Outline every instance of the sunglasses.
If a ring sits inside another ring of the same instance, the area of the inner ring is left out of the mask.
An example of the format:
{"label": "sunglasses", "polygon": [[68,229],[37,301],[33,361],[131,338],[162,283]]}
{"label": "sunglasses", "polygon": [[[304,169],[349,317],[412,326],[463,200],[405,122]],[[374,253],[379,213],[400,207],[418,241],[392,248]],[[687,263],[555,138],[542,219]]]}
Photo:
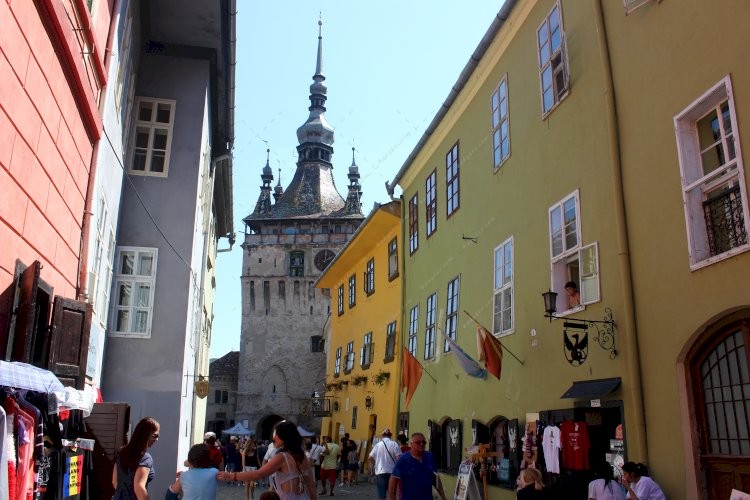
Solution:
{"label": "sunglasses", "polygon": [[413,443],[411,444],[423,445],[427,444],[425,440],[416,440],[411,442]]}
{"label": "sunglasses", "polygon": [[154,433],[153,435],[152,433],[152,438],[155,439],[159,439],[159,433]]}

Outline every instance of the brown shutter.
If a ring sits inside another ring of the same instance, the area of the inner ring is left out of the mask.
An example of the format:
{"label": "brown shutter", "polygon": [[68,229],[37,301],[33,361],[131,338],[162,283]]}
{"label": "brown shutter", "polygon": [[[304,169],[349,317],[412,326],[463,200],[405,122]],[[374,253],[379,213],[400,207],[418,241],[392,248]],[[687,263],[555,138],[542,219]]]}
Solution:
{"label": "brown shutter", "polygon": [[80,389],[84,388],[92,313],[92,306],[84,302],[59,297],[55,297],[51,329],[51,342],[48,369],[54,373],[64,385]]}
{"label": "brown shutter", "polygon": [[130,415],[130,407],[125,403],[96,403],[93,408],[92,413],[85,420],[87,430],[83,437],[96,440],[92,457],[95,472],[89,498],[111,498],[114,492],[112,485],[112,471],[114,466],[115,454],[120,448],[126,444]]}
{"label": "brown shutter", "polygon": [[11,360],[31,363],[32,345],[36,328],[37,312],[36,303],[41,267],[40,261],[35,261],[20,274],[17,285],[17,299],[14,324],[12,328],[12,343]]}

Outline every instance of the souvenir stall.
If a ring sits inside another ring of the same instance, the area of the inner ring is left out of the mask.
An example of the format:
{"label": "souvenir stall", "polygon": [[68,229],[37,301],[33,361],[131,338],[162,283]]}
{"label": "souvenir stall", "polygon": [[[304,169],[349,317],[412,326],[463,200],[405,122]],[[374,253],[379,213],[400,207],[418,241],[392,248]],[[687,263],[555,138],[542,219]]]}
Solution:
{"label": "souvenir stall", "polygon": [[54,374],[44,369],[23,363],[0,361],[0,466],[0,491],[7,491],[9,500],[50,499],[102,499],[92,483],[94,464],[92,458],[94,440],[85,438],[84,418],[89,415],[97,398],[96,391],[90,387],[81,391],[64,386]]}

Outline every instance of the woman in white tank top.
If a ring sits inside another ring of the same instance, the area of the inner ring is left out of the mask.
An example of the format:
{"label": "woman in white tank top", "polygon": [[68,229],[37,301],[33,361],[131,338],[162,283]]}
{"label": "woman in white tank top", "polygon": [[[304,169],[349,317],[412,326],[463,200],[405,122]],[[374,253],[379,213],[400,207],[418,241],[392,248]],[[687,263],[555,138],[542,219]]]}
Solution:
{"label": "woman in white tank top", "polygon": [[317,500],[317,493],[312,466],[304,453],[302,446],[302,439],[295,425],[286,421],[281,421],[274,427],[273,438],[274,444],[280,451],[267,463],[258,470],[250,470],[242,472],[221,472],[217,473],[217,479],[225,481],[253,481],[275,474],[273,482],[275,486],[275,490],[283,500]]}

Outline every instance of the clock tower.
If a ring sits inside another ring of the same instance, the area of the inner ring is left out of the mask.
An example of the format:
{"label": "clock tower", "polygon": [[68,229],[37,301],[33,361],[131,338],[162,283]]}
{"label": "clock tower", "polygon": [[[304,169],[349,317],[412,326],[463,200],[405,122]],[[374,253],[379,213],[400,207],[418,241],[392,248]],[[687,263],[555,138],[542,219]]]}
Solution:
{"label": "clock tower", "polygon": [[316,432],[320,430],[320,419],[312,417],[310,409],[311,394],[324,391],[326,361],[323,342],[331,311],[330,297],[314,287],[314,282],[362,223],[360,174],[353,155],[348,174],[349,182],[346,200],[337,191],[332,174],[334,131],[325,118],[327,91],[322,70],[322,22],[319,31],[316,68],[310,88],[309,117],[297,130],[298,152],[295,174],[286,189],[282,189],[280,177],[275,188],[271,187],[274,177],[268,158],[262,170],[260,192],[254,211],[243,219],[245,226],[241,280],[242,288],[242,314],[236,421],[246,424],[261,439],[269,439],[272,426],[279,420],[287,419]]}

